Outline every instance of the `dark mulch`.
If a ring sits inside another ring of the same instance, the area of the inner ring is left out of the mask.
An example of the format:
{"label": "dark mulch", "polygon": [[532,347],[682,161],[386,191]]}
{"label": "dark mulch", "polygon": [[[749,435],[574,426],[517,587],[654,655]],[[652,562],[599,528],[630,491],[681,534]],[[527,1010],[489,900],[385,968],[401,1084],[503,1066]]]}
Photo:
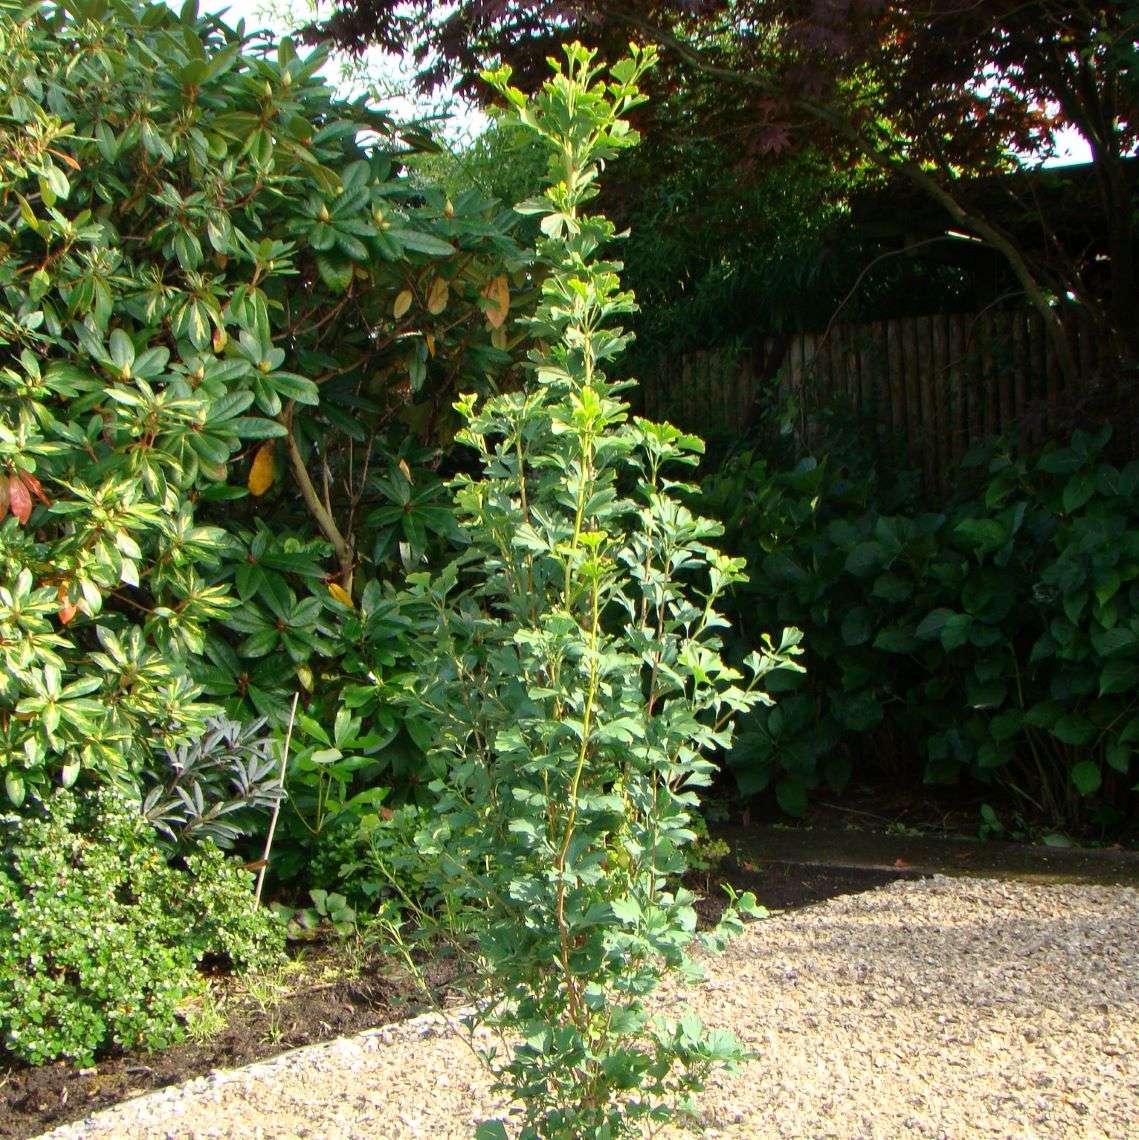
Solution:
{"label": "dark mulch", "polygon": [[[22,1140],[139,1094],[223,1069],[245,1065],[293,1048],[351,1034],[422,1012],[426,1004],[414,984],[381,961],[366,961],[361,969],[344,974],[344,951],[334,946],[308,948],[304,978],[293,983],[278,1003],[265,1009],[249,999],[227,1005],[228,1022],[219,1034],[204,1044],[186,1043],[161,1052],[107,1057],[89,1070],[62,1063],[35,1068],[6,1063],[0,1052],[0,1137]],[[727,897],[717,884],[729,880],[737,891],[752,891],[768,910],[800,908],[838,895],[876,888],[903,874],[847,868],[777,864],[741,864],[730,858],[716,872],[690,874],[687,884],[703,897],[697,908],[702,927],[715,923]],[[429,980],[443,993],[452,976],[449,962],[434,964]]]}

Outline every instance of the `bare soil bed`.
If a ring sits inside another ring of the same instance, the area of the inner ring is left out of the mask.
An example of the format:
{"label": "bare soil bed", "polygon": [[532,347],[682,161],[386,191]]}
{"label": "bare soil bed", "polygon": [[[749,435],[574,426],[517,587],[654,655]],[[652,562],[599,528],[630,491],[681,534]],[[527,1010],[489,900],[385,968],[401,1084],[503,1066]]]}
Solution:
{"label": "bare soil bed", "polygon": [[[694,1011],[712,1025],[733,1028],[757,1056],[737,1072],[718,1076],[700,1099],[698,1129],[708,1137],[1124,1137],[1139,1132],[1139,892],[1131,887],[1071,884],[1049,885],[938,877],[889,885],[753,924],[722,957],[711,959],[703,985],[663,992],[659,1003],[671,1012]],[[86,1138],[339,1137],[470,1137],[474,1122],[504,1110],[461,1032],[440,1015],[428,1016],[294,1052],[243,1070],[218,1073],[126,1103],[50,1134],[53,1140]]]}

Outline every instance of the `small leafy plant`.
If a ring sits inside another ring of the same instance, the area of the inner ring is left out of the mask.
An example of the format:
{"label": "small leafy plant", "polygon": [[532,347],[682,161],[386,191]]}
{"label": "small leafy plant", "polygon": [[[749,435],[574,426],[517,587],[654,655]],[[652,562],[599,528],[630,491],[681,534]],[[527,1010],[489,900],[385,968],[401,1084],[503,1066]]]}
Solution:
{"label": "small leafy plant", "polygon": [[206,732],[196,740],[167,751],[167,766],[146,793],[142,805],[143,816],[153,828],[177,847],[208,839],[222,849],[230,849],[238,838],[250,832],[258,810],[270,809],[281,795],[277,775],[278,765],[271,737],[265,733],[264,718],[246,727],[220,716],[207,724]]}
{"label": "small leafy plant", "polygon": [[[669,425],[630,418],[620,390],[603,371],[630,339],[612,320],[633,310],[633,297],[620,289],[619,264],[599,256],[615,231],[605,218],[584,213],[604,164],[637,139],[623,115],[641,101],[637,81],[656,57],[637,47],[604,77],[591,52],[577,44],[565,49],[566,61],[531,102],[510,86],[508,69],[488,76],[524,123],[550,151],[549,189],[517,209],[540,219],[544,279],[540,304],[529,325],[533,382],[483,403],[468,395],[457,404],[467,424],[458,438],[476,450],[483,471],[454,483],[456,508],[470,548],[441,574],[415,576],[408,610],[418,612],[426,652],[410,700],[429,726],[438,807],[415,841],[449,905],[449,920],[477,933],[479,965],[489,990],[477,1017],[522,1039],[510,1051],[487,1056],[500,1081],[524,1107],[524,1137],[612,1137],[664,1118],[720,1064],[744,1055],[731,1035],[650,1015],[644,1001],[670,968],[695,973],[686,952],[695,928],[692,894],[674,885],[693,837],[692,814],[715,766],[708,755],[730,746],[732,716],[765,699],[760,681],[774,666],[791,666],[799,635],[794,630],[749,659],[749,682],[720,657],[718,598],[742,576],[742,560],[723,556],[711,544],[721,529],[682,506],[675,469],[695,463],[701,444]],[[506,1136],[504,1121],[482,1126],[483,1137]]]}
{"label": "small leafy plant", "polygon": [[315,939],[331,935],[345,938],[357,931],[357,914],[342,894],[327,891],[321,888],[314,888],[309,893],[312,906],[291,909],[278,904],[274,909],[286,922],[287,935],[290,939],[299,941]]}
{"label": "small leafy plant", "polygon": [[3,818],[6,845],[0,856],[0,1032],[5,1050],[33,1065],[64,1058],[87,1065],[107,1047],[158,1049],[181,1039],[184,1029],[179,1016],[185,1002],[202,991],[197,966],[205,958],[225,959],[238,973],[263,968],[281,958],[284,931],[268,911],[253,908],[252,876],[208,842],[187,854],[183,867],[171,866],[133,803],[108,789],[86,799],[62,790],[48,799],[41,813]]}

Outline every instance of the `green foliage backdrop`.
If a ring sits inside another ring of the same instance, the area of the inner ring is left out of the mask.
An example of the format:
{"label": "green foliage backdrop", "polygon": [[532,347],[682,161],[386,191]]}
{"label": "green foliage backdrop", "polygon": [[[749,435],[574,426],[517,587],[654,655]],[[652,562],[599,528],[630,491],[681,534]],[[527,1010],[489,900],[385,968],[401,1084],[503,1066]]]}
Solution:
{"label": "green foliage backdrop", "polygon": [[1037,826],[1116,834],[1135,810],[1135,754],[1139,744],[1139,461],[1118,467],[1104,461],[1107,428],[1094,435],[1077,430],[1066,447],[1053,445],[1038,455],[1020,456],[1006,443],[974,452],[955,501],[939,511],[877,480],[875,470],[839,448],[783,466],[745,452],[705,482],[702,508],[726,520],[729,548],[748,557],[753,578],[738,589],[732,607],[744,631],[791,621],[805,630],[807,673],[786,678],[781,703],[749,715],[729,760],[745,795],[772,788],[785,812],[803,815],[810,795],[825,786],[836,792],[891,755],[895,772],[944,786],[966,780],[992,789]]}

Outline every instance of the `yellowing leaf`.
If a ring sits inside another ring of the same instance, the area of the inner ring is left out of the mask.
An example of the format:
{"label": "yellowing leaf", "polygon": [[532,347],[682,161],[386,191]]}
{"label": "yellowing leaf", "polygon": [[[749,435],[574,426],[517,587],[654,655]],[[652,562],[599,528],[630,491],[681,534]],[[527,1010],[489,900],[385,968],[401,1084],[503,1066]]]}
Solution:
{"label": "yellowing leaf", "polygon": [[271,487],[274,481],[274,467],[275,440],[268,440],[261,444],[256,453],[250,469],[247,485],[252,495],[261,496]]}
{"label": "yellowing leaf", "polygon": [[425,340],[430,358],[434,358],[436,354],[436,340],[434,334],[430,333],[425,333]]}
{"label": "yellowing leaf", "polygon": [[349,608],[354,608],[354,604],[350,595],[342,586],[334,582],[328,584],[328,590],[332,597],[345,606]]}
{"label": "yellowing leaf", "polygon": [[428,294],[427,303],[427,311],[433,315],[438,315],[446,308],[449,298],[449,285],[446,279],[440,277],[435,279]]}
{"label": "yellowing leaf", "polygon": [[410,308],[413,300],[413,292],[409,289],[403,289],[396,297],[393,306],[393,317],[398,319],[404,316]]}
{"label": "yellowing leaf", "polygon": [[398,468],[405,477],[410,485],[413,481],[411,470],[406,460],[401,458],[398,463]]}
{"label": "yellowing leaf", "polygon": [[494,329],[491,334],[491,342],[494,347],[501,350],[505,350],[508,344],[508,340],[505,328],[498,327]]}
{"label": "yellowing leaf", "polygon": [[492,329],[498,329],[503,325],[509,312],[510,298],[508,278],[504,274],[496,277],[487,283],[483,290],[482,295],[488,303],[486,310],[487,320]]}

